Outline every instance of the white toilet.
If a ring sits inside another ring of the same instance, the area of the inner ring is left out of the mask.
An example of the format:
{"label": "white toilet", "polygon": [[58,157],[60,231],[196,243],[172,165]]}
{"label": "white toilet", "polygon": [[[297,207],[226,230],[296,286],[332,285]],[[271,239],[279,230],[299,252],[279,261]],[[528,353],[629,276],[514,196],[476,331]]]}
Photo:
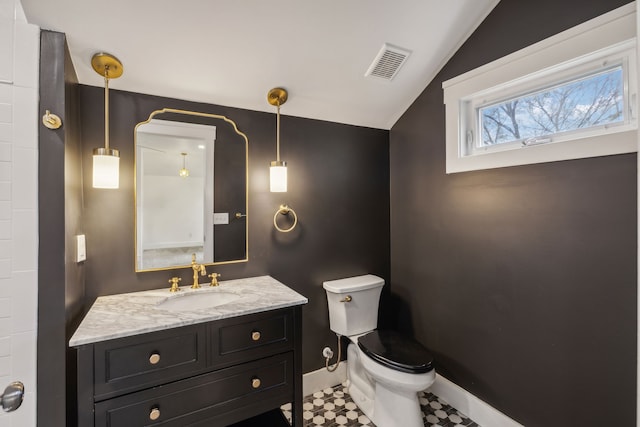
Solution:
{"label": "white toilet", "polygon": [[324,282],[323,286],[327,294],[331,330],[337,334],[349,337],[350,341],[347,352],[349,385],[348,390],[354,401],[367,417],[379,427],[420,427],[424,425],[417,393],[429,387],[435,381],[435,371],[432,365],[433,357],[421,344],[414,340],[391,331],[376,331],[377,323],[379,299],[385,279],[372,275],[360,276]]}

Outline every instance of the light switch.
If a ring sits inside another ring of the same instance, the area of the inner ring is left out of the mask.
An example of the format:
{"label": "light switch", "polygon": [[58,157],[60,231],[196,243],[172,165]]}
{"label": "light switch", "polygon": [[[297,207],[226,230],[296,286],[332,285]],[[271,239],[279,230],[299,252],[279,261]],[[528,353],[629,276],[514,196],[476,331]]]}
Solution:
{"label": "light switch", "polygon": [[229,213],[214,213],[213,216],[213,221],[214,225],[230,224],[229,223]]}
{"label": "light switch", "polygon": [[76,262],[78,263],[82,262],[86,260],[86,246],[85,235],[77,235],[76,238]]}

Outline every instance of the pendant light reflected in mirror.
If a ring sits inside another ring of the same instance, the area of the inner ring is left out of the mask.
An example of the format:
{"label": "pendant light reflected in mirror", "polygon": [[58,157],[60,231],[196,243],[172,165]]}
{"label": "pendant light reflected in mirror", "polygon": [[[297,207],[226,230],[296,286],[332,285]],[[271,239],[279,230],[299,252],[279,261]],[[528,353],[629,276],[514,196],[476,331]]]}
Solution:
{"label": "pendant light reflected in mirror", "polygon": [[189,171],[186,167],[186,159],[187,153],[183,152],[181,154],[183,162],[182,164],[182,168],[179,171],[179,176],[183,178],[185,178],[189,176]]}
{"label": "pendant light reflected in mirror", "polygon": [[91,63],[93,68],[96,72],[104,77],[105,85],[104,103],[105,125],[105,143],[103,147],[93,149],[93,188],[116,189],[119,187],[119,151],[109,147],[109,80],[120,77],[123,72],[123,67],[121,62],[112,55],[105,53],[97,53],[92,58]]}
{"label": "pendant light reflected in mirror", "polygon": [[286,90],[282,88],[273,88],[268,93],[267,99],[270,104],[277,107],[276,149],[276,160],[271,162],[270,167],[270,192],[287,192],[287,169],[286,162],[280,160],[280,106],[286,102],[288,98],[288,94]]}

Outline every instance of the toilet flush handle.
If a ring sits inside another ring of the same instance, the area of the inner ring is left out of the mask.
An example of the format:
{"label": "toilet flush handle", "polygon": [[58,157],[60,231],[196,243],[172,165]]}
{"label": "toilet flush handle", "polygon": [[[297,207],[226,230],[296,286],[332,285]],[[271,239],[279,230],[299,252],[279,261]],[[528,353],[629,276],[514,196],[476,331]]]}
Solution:
{"label": "toilet flush handle", "polygon": [[340,302],[350,302],[352,301],[352,297],[349,295],[346,296],[346,297],[340,300]]}

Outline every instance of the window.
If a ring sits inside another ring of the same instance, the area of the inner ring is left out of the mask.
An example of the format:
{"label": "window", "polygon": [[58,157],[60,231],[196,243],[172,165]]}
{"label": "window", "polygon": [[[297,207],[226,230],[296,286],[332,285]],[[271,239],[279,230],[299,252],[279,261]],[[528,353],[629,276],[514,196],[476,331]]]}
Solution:
{"label": "window", "polygon": [[502,59],[444,83],[447,124],[447,173],[604,155],[636,151],[636,56],[635,37],[635,10],[632,5],[628,5]]}

